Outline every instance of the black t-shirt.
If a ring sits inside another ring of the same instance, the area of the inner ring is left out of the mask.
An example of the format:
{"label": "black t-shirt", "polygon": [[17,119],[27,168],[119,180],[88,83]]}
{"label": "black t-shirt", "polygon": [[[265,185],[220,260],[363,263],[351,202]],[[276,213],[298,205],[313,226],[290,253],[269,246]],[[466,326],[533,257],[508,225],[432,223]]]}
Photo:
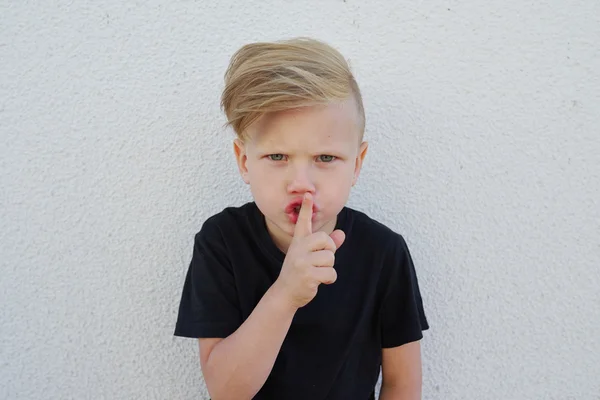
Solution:
{"label": "black t-shirt", "polygon": [[[424,312],[416,274],[408,248],[403,238],[382,224],[355,210],[345,207],[338,216],[336,228],[345,231],[346,239],[335,255],[336,282],[330,285],[320,285],[315,299],[297,311],[269,377],[254,399],[317,400],[366,400],[372,397],[379,373],[382,348],[396,347],[422,338],[422,331],[429,328]],[[175,335],[194,338],[227,338],[246,320],[265,293],[278,277],[285,255],[276,246],[267,231],[263,215],[254,202],[238,207],[228,208],[207,220],[195,238],[193,255],[184,284]]]}

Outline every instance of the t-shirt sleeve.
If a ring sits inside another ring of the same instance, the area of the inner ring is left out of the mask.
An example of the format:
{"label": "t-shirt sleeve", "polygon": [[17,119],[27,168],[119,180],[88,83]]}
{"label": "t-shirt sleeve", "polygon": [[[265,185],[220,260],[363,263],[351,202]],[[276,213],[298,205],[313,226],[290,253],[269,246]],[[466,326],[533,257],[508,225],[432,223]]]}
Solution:
{"label": "t-shirt sleeve", "polygon": [[224,338],[232,334],[241,324],[241,315],[233,271],[227,255],[227,250],[219,230],[207,222],[195,237],[192,259],[189,266],[184,283],[174,335],[177,336],[196,338]]}
{"label": "t-shirt sleeve", "polygon": [[384,275],[388,280],[381,311],[381,319],[382,323],[381,332],[382,348],[391,348],[422,339],[422,331],[430,329],[426,318],[415,269],[408,247],[403,238],[399,236],[390,252],[391,257],[388,266],[388,273]]}

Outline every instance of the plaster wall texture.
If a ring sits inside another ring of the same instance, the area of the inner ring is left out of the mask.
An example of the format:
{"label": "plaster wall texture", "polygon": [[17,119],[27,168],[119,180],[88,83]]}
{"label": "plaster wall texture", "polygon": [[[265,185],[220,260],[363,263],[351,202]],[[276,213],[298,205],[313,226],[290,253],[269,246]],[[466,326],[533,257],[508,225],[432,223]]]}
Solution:
{"label": "plaster wall texture", "polygon": [[232,53],[246,42],[308,35],[330,42],[349,58],[364,95],[370,151],[349,205],[367,212],[405,236],[415,259],[431,329],[423,341],[424,399],[600,399],[600,57],[600,2],[592,0],[574,2],[393,1],[160,1],[128,2],[110,1],[1,2],[0,89],[1,262],[0,399],[208,399],[200,374],[196,342],[172,337],[184,275],[191,256],[193,236],[206,218],[228,205],[237,205],[251,199],[234,166],[231,132],[224,130],[219,100],[223,74]]}

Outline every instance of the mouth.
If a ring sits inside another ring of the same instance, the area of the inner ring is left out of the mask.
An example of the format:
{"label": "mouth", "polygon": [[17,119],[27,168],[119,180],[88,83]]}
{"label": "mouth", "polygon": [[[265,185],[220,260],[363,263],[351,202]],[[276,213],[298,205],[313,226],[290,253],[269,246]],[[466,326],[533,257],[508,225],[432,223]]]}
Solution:
{"label": "mouth", "polygon": [[[300,199],[301,200],[296,200],[288,204],[286,208],[285,207],[285,212],[288,216],[291,222],[295,224],[297,221],[302,204],[302,200]],[[313,203],[312,218],[314,219],[315,215],[318,210],[316,206]]]}

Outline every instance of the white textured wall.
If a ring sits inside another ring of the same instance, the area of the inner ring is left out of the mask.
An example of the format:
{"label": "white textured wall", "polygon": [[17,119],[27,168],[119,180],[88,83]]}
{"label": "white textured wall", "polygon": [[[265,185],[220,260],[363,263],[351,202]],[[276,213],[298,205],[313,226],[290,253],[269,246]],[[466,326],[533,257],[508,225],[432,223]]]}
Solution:
{"label": "white textured wall", "polygon": [[431,328],[424,341],[424,399],[600,399],[600,1],[561,1],[333,1],[305,2],[245,1],[4,1],[0,2],[1,245],[0,399],[206,399],[200,375],[195,342],[171,337],[194,234],[208,216],[230,204],[240,204],[250,198],[236,173],[230,142],[218,105],[223,73],[230,55],[245,42],[308,35],[329,41],[350,58],[364,92],[371,149],[351,203],[403,233],[414,253]]}

